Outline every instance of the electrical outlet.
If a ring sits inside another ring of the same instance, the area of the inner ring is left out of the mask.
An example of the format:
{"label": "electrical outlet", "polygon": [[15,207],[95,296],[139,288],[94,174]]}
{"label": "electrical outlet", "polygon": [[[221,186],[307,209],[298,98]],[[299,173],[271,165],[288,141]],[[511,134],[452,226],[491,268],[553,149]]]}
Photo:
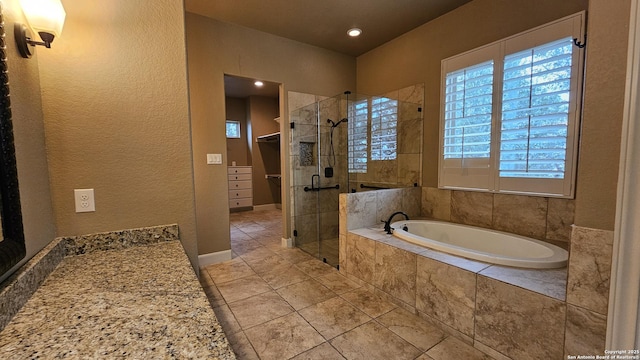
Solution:
{"label": "electrical outlet", "polygon": [[75,208],[77,213],[82,212],[95,212],[95,206],[94,189],[74,189],[75,199]]}

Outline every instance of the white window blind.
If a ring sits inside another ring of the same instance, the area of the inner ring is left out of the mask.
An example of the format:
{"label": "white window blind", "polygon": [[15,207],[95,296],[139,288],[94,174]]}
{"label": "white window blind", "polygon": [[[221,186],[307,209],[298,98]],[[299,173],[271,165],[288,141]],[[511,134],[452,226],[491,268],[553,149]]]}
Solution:
{"label": "white window blind", "polygon": [[446,75],[444,122],[444,159],[481,158],[490,158],[493,74],[493,61],[488,61],[477,65],[452,72]]}
{"label": "white window blind", "polygon": [[504,60],[500,146],[499,177],[548,178],[564,179],[565,167],[569,118],[573,43],[570,37],[506,56]]}
{"label": "white window blind", "polygon": [[371,160],[394,160],[397,156],[397,122],[398,104],[397,100],[390,99],[385,97],[376,97],[371,100]]}
{"label": "white window blind", "polygon": [[573,38],[583,39],[585,16],[582,12],[442,61],[441,110],[441,136],[439,168],[439,187],[572,198],[574,196],[583,64],[583,50],[573,44]]}
{"label": "white window blind", "polygon": [[348,136],[348,162],[349,172],[356,173],[366,173],[367,169],[368,151],[368,137],[369,115],[369,108],[368,101],[366,100],[355,101],[349,109]]}

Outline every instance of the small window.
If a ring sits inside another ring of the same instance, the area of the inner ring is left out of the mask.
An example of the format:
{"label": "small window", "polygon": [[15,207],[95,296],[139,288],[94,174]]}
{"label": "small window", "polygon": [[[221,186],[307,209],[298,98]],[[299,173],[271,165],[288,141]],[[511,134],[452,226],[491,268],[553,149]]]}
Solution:
{"label": "small window", "polygon": [[239,121],[227,120],[226,123],[226,137],[229,138],[240,138],[241,136],[240,122]]}

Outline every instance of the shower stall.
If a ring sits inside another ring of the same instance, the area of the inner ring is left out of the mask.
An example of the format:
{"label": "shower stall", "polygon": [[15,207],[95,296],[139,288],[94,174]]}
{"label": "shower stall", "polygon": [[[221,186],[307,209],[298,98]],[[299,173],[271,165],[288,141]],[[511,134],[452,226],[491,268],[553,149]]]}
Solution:
{"label": "shower stall", "polygon": [[[292,232],[295,246],[335,267],[339,265],[339,194],[383,188],[415,186],[420,182],[421,156],[405,157],[411,152],[421,153],[422,123],[420,106],[388,97],[372,97],[354,94],[348,91],[343,94],[313,102],[290,112],[291,129],[290,133],[292,224]],[[412,164],[400,166],[403,157]]]}

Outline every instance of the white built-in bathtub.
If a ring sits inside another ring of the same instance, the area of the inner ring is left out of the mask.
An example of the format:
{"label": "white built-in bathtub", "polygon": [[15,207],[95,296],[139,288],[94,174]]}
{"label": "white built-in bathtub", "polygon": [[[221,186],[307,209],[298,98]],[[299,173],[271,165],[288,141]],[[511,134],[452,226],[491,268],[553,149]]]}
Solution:
{"label": "white built-in bathtub", "polygon": [[[495,264],[526,268],[546,269],[566,267],[569,252],[559,247],[542,241],[508,233],[458,224],[427,220],[407,220],[391,223],[394,236],[411,243],[435,250],[467,258]],[[406,226],[408,231],[402,230]]]}

